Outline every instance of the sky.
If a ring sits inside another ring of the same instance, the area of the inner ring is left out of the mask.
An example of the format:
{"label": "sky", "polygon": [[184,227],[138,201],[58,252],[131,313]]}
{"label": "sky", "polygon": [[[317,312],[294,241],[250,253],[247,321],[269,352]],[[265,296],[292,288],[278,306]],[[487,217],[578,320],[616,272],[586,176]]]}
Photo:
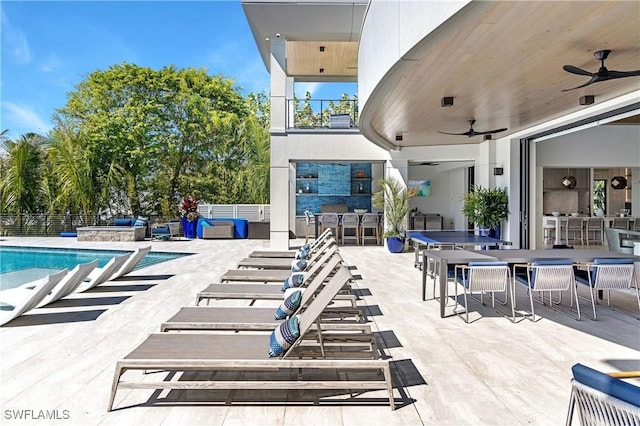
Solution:
{"label": "sky", "polygon": [[[229,1],[60,1],[0,0],[0,131],[7,129],[12,140],[28,132],[44,134],[52,128],[52,117],[56,110],[66,104],[68,94],[92,72],[125,62],[154,69],[172,65],[178,68],[203,68],[211,75],[222,75],[233,80],[242,94],[262,92],[269,94],[269,76],[260,56],[239,0]],[[304,83],[295,85],[296,96],[303,97],[307,90],[317,99],[338,99],[343,92],[354,94],[355,88],[326,84]]]}

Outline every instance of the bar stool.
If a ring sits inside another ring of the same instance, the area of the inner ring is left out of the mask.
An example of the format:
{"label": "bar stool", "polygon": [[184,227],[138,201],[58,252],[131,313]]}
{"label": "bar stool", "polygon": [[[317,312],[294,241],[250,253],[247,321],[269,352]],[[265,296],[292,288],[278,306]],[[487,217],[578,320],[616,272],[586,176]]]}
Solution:
{"label": "bar stool", "polygon": [[[375,239],[377,245],[381,244],[380,243],[379,232],[379,217],[377,213],[365,213],[362,217],[360,225],[361,244],[364,245],[366,239]],[[366,236],[366,230],[371,228],[372,232],[372,236]]]}
{"label": "bar stool", "polygon": [[[344,213],[342,216],[341,230],[342,240],[342,244],[345,244],[347,239],[354,239],[357,246],[360,241],[360,234],[359,230],[360,226],[360,221],[359,216],[355,213]],[[345,229],[354,229],[354,235],[345,235]]]}

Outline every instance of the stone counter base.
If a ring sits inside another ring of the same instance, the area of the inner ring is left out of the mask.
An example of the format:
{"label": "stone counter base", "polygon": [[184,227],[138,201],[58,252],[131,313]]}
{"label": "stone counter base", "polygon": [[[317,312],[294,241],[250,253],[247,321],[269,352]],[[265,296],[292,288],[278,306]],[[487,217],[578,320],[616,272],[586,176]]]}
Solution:
{"label": "stone counter base", "polygon": [[145,239],[146,227],[127,227],[105,226],[102,227],[95,226],[91,227],[81,227],[77,228],[77,235],[78,241],[140,241]]}

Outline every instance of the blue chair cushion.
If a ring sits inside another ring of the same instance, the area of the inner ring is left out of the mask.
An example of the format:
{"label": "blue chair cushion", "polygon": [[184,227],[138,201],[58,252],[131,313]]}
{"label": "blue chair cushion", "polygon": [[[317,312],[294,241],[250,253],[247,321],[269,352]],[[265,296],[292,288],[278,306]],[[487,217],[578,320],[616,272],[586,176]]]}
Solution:
{"label": "blue chair cushion", "polygon": [[613,258],[596,258],[593,262],[593,267],[591,273],[591,281],[589,281],[589,277],[582,274],[576,275],[576,280],[582,284],[591,286],[595,285],[596,278],[598,270],[598,265],[621,265],[632,264],[634,263],[633,259]]}
{"label": "blue chair cushion", "polygon": [[640,387],[603,373],[581,364],[575,364],[572,368],[573,376],[575,380],[585,385],[640,408]]}
{"label": "blue chair cushion", "polygon": [[284,319],[292,315],[297,311],[300,306],[301,302],[302,294],[301,290],[297,289],[292,292],[289,296],[285,298],[281,305],[277,309],[275,315],[275,319]]}
{"label": "blue chair cushion", "polygon": [[[469,262],[467,266],[476,268],[479,267],[485,267],[508,266],[508,262],[498,261],[488,261],[486,262]],[[463,279],[463,275],[459,274],[457,278],[458,282],[465,286],[467,288],[469,288],[469,270],[465,274],[465,279]]]}
{"label": "blue chair cushion", "polygon": [[271,357],[282,356],[300,336],[298,317],[294,316],[280,324],[270,335],[269,349],[268,354]]}

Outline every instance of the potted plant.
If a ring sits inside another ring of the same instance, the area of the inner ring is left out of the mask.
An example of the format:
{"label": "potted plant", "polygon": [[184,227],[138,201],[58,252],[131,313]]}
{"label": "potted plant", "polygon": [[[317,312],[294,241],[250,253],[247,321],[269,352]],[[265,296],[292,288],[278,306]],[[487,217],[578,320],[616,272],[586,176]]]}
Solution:
{"label": "potted plant", "polygon": [[506,188],[486,188],[479,186],[475,186],[473,190],[463,195],[463,213],[469,220],[477,225],[482,230],[488,230],[488,236],[495,238],[500,238],[500,227],[503,221],[506,220],[508,213],[508,194]]}
{"label": "potted plant", "polygon": [[185,238],[196,238],[196,234],[197,220],[199,216],[197,210],[198,204],[198,200],[191,196],[185,196],[182,200],[180,208],[181,218],[182,216],[183,231]]}
{"label": "potted plant", "polygon": [[393,178],[381,179],[377,182],[382,188],[382,190],[373,194],[373,206],[384,211],[385,224],[386,228],[384,235],[386,239],[387,248],[393,253],[402,252],[404,249],[404,239],[405,223],[406,217],[409,211],[409,195],[406,189],[400,182]]}

